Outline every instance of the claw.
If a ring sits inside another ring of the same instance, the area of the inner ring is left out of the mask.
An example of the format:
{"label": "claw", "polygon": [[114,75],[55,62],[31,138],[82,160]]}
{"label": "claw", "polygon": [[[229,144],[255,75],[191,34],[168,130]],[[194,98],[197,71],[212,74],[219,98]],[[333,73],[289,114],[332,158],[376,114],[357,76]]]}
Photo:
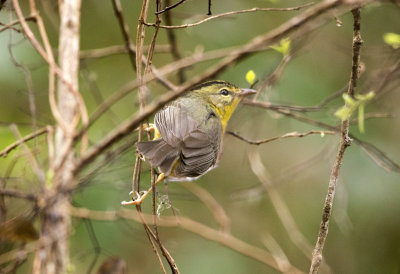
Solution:
{"label": "claw", "polygon": [[[138,197],[136,198],[138,199],[132,199],[132,201],[123,201],[122,200],[121,205],[140,205],[149,193],[151,193],[152,189],[152,187],[151,187],[146,191],[142,191],[138,193],[136,193]],[[161,173],[158,177],[155,183],[156,186],[157,184],[165,179],[165,174],[163,173]],[[129,195],[133,195],[135,193],[131,191]]]}
{"label": "claw", "polygon": [[133,199],[132,197],[132,201],[123,201],[122,200],[121,205],[140,205],[148,194],[149,194],[149,191],[142,191],[139,193],[137,193],[138,197],[137,199]]}

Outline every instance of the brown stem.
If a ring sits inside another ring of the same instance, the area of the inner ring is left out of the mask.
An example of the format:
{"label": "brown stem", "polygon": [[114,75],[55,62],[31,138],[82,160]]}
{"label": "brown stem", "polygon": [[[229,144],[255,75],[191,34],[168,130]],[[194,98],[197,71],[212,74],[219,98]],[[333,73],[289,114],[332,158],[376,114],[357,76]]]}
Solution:
{"label": "brown stem", "polygon": [[[349,120],[344,120],[341,125],[341,129],[340,142],[336,158],[331,171],[328,188],[328,192],[325,199],[322,217],[317,241],[313,252],[310,270],[310,274],[317,274],[323,258],[322,253],[328,233],[329,220],[332,212],[334,198],[339,174],[346,148],[351,145],[351,139],[349,136]],[[359,74],[360,51],[362,43],[360,32],[360,7],[352,10],[354,23],[353,28],[353,41],[352,46],[353,52],[351,76],[347,94],[353,97]]]}
{"label": "brown stem", "polygon": [[[247,257],[251,258],[282,272],[282,270],[270,253],[261,248],[252,245],[245,241],[239,239],[229,233],[222,233],[220,231],[186,217],[180,216],[164,216],[158,220],[160,226],[171,227],[177,227],[195,234],[199,236],[227,247]],[[142,216],[137,216],[132,210],[106,211],[95,211],[82,208],[77,208],[73,207],[72,214],[73,216],[81,218],[87,218],[95,220],[114,221],[120,219],[127,219],[139,222],[151,223],[153,216],[142,214]],[[303,273],[298,269],[291,265],[287,270],[286,268],[286,273]]]}
{"label": "brown stem", "polygon": [[132,66],[133,66],[134,70],[136,70],[136,53],[133,42],[129,35],[129,28],[124,19],[122,11],[121,4],[119,0],[113,0],[112,2],[115,14],[116,14],[125,42],[125,47],[128,52]]}
{"label": "brown stem", "polygon": [[[79,68],[80,16],[81,0],[71,0],[69,1],[64,1],[60,7],[61,21],[60,25],[59,48],[59,61],[61,74],[66,79],[68,79],[67,83],[60,78],[58,82],[58,100],[57,104],[63,121],[66,123],[67,129],[58,126],[56,130],[54,160],[57,167],[54,171],[54,177],[51,183],[50,190],[45,193],[47,200],[52,200],[51,205],[44,207],[42,215],[41,240],[48,241],[52,243],[40,249],[35,259],[35,265],[40,266],[34,270],[38,273],[66,273],[69,260],[68,241],[68,237],[70,229],[70,218],[69,214],[70,210],[70,192],[61,190],[70,188],[76,184],[76,179],[73,174],[74,160],[74,150],[72,149],[73,137],[71,133],[75,130],[76,122],[80,114],[80,96],[76,94],[78,90],[78,72]],[[64,234],[64,238],[59,236]],[[75,91],[71,93],[71,89]],[[40,260],[40,264],[36,262]]]}
{"label": "brown stem", "polygon": [[[167,37],[170,45],[172,57],[173,57],[175,61],[179,60],[182,58],[180,53],[179,53],[177,40],[174,31],[171,29],[167,29]],[[184,83],[186,79],[183,67],[182,69],[178,69],[178,79],[180,84]],[[172,25],[172,19],[171,14],[172,13],[168,12],[167,13],[163,13],[164,19],[167,25]],[[166,0],[166,5],[169,5],[170,1],[171,0]]]}
{"label": "brown stem", "polygon": [[7,157],[8,153],[15,149],[20,145],[39,136],[48,132],[48,128],[42,128],[20,139],[16,142],[8,146],[0,152],[0,157]]}
{"label": "brown stem", "polygon": [[[262,11],[296,11],[314,4],[313,2],[309,3],[308,3],[301,6],[288,8],[255,8],[243,10],[235,11],[228,12],[208,17],[207,18],[195,23],[175,26],[169,25],[162,25],[158,26],[161,28],[170,29],[175,29],[186,28],[196,26],[211,20],[218,18],[240,14],[245,13],[255,12]],[[155,23],[146,23],[147,26],[155,26]],[[207,14],[210,15],[212,14]]]}
{"label": "brown stem", "polygon": [[174,8],[181,4],[185,1],[187,0],[180,0],[180,1],[170,6],[168,6],[162,10],[155,12],[156,15],[158,15]]}
{"label": "brown stem", "polygon": [[251,140],[247,138],[242,136],[236,132],[228,131],[226,132],[229,134],[249,144],[255,145],[259,145],[262,144],[281,139],[296,137],[301,138],[309,135],[316,134],[322,135],[325,134],[333,135],[337,133],[334,131],[325,131],[313,130],[304,133],[292,132],[283,135],[265,139],[259,140]]}

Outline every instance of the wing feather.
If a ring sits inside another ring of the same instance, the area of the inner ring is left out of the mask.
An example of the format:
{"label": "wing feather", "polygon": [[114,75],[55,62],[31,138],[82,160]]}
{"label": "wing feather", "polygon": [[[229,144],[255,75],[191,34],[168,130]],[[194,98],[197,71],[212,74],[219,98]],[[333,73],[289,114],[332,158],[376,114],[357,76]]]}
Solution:
{"label": "wing feather", "polygon": [[170,105],[162,110],[156,114],[155,118],[155,122],[156,126],[164,140],[173,147],[177,147],[184,139],[187,135],[198,127],[198,123],[192,118],[186,108],[183,106],[175,103]]}
{"label": "wing feather", "polygon": [[147,158],[153,167],[160,167],[161,172],[165,173],[167,176],[170,173],[173,165],[179,158],[179,151],[175,148],[166,143],[162,138],[156,140],[145,142],[140,142],[136,145],[140,153],[145,156],[146,160]]}
{"label": "wing feather", "polygon": [[[162,137],[154,141],[138,143],[138,150],[150,161],[152,165],[160,168],[160,170],[168,175],[171,173],[175,177],[198,177],[215,165],[218,155],[222,127],[220,122],[216,115],[210,115],[209,109],[196,109],[196,113],[192,111],[193,101],[184,105],[178,102],[174,102],[166,107],[156,114],[155,119],[155,124]],[[197,121],[199,117],[204,117],[204,120]]]}

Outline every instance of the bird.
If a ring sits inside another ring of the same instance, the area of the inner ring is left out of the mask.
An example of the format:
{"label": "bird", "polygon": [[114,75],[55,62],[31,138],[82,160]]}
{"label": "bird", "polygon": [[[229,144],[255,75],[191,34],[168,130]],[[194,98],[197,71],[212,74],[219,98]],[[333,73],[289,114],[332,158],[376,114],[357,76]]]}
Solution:
{"label": "bird", "polygon": [[[252,89],[243,89],[223,80],[213,80],[196,85],[174,101],[170,102],[155,114],[154,123],[149,125],[145,130],[154,132],[154,140],[137,142],[137,150],[144,158],[149,161],[152,167],[157,167],[160,172],[155,184],[159,183],[166,178],[170,181],[190,181],[195,180],[217,166],[222,152],[222,139],[226,130],[227,124],[234,111],[243,97],[257,93]],[[151,192],[152,188],[138,195],[135,199],[127,202],[123,200],[122,205],[140,205],[146,196]]]}

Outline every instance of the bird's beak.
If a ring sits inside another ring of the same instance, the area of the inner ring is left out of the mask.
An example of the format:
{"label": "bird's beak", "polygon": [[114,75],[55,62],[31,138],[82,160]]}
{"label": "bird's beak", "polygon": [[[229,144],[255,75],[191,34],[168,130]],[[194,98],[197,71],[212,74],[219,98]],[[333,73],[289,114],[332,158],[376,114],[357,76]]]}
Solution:
{"label": "bird's beak", "polygon": [[245,89],[241,88],[241,90],[239,94],[240,97],[242,97],[250,95],[256,94],[256,90],[252,89]]}

